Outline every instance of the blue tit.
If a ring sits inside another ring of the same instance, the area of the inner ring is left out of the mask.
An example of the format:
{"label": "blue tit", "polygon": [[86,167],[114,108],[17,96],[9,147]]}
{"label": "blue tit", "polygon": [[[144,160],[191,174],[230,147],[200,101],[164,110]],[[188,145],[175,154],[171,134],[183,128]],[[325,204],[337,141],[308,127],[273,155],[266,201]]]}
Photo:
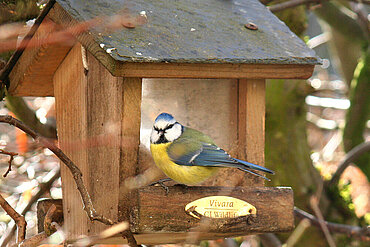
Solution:
{"label": "blue tit", "polygon": [[173,116],[167,113],[162,113],[155,119],[150,138],[151,146],[150,144],[151,153],[156,165],[170,178],[176,182],[188,185],[195,185],[202,182],[216,173],[220,167],[233,167],[269,180],[263,176],[250,170],[256,170],[274,174],[274,172],[264,167],[241,160],[232,157],[223,150],[214,144],[213,140],[208,136],[197,130],[184,126],[177,122]]}

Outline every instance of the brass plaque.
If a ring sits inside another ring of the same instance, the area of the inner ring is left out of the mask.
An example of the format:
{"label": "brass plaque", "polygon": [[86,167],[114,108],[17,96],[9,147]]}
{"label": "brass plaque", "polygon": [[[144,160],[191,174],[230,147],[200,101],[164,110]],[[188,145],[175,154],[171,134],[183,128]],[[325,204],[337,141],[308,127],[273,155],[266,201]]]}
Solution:
{"label": "brass plaque", "polygon": [[240,216],[244,216],[252,214],[256,214],[256,208],[249,203],[239,199],[227,196],[210,196],[208,197],[201,198],[190,203],[185,206],[185,211],[194,217],[200,219],[200,216],[203,216],[211,218],[235,218]]}

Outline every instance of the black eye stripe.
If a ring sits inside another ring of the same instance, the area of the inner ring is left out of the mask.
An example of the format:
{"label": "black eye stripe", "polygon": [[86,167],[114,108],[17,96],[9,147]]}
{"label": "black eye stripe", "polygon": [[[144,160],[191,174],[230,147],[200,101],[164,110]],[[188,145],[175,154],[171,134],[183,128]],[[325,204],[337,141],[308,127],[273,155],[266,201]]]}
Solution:
{"label": "black eye stripe", "polygon": [[165,127],[167,128],[163,129],[166,130],[172,128],[174,125],[175,124],[171,124]]}

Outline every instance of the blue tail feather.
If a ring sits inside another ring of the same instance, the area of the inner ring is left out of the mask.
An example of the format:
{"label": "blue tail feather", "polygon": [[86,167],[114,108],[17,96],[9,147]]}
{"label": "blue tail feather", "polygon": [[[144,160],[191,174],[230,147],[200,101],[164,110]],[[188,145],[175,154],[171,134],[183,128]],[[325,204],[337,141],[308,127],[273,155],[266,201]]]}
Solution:
{"label": "blue tail feather", "polygon": [[274,171],[271,170],[261,166],[245,161],[234,158],[233,159],[239,163],[245,165],[247,169],[248,168],[260,171],[266,172],[271,174],[275,174]]}

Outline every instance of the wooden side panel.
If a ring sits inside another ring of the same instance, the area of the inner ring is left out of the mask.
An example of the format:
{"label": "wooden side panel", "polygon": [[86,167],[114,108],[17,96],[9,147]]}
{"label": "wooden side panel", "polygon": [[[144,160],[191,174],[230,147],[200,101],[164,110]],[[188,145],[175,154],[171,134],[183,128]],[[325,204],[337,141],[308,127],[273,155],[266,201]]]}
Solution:
{"label": "wooden side panel", "polygon": [[[260,187],[248,188],[238,187],[234,188],[222,187],[193,187],[171,186],[167,196],[164,189],[160,187],[148,187],[139,190],[139,222],[135,227],[135,232],[141,234],[159,232],[157,233],[170,232],[185,232],[194,231],[223,233],[227,236],[235,236],[237,232],[239,235],[266,232],[287,231],[291,230],[294,224],[293,207],[293,194],[291,188],[282,188]],[[244,221],[224,227],[211,222],[202,221],[188,215],[184,209],[187,204],[200,198],[216,195],[224,195],[238,198],[250,203],[256,207],[257,211],[257,219],[249,225]],[[166,206],[162,206],[165,202]]]}
{"label": "wooden side panel", "polygon": [[[88,186],[89,179],[87,159],[87,149],[83,147],[87,139],[86,122],[86,101],[87,79],[82,71],[84,71],[81,58],[81,45],[76,45],[70,52],[56,72],[54,79],[54,91],[56,103],[57,125],[59,144],[64,151],[80,169],[84,175],[83,177],[84,183]],[[61,163],[64,221],[67,231],[76,233],[74,237],[87,233],[89,221],[83,210],[83,206],[72,177],[68,169]],[[91,191],[89,187],[87,191]]]}
{"label": "wooden side panel", "polygon": [[[239,158],[259,165],[264,166],[265,135],[265,80],[251,79],[240,79],[239,81],[238,100],[239,98],[238,107],[238,137],[239,149],[238,153]],[[246,173],[244,186],[261,186],[264,184],[264,180],[256,176]]]}
{"label": "wooden side panel", "polygon": [[[77,44],[71,51],[56,72],[54,79],[54,84],[56,103],[58,133],[60,145],[82,171],[84,181],[90,193],[94,204],[97,211],[114,220],[118,220],[118,208],[120,197],[120,179],[135,175],[138,145],[140,121],[140,113],[141,79],[125,79],[113,77],[91,54],[87,54],[88,71],[86,74],[82,62],[81,44]],[[63,205],[66,230],[73,234],[69,238],[75,238],[82,234],[90,234],[98,232],[107,227],[99,223],[91,223],[83,210],[80,197],[70,173],[62,166]],[[130,167],[127,171],[121,167]],[[130,144],[133,148],[126,148]],[[130,161],[129,165],[124,163]]]}
{"label": "wooden side panel", "polygon": [[137,203],[137,194],[135,190],[128,191],[125,186],[125,179],[136,175],[140,172],[138,167],[139,157],[140,134],[141,118],[141,106],[142,84],[141,78],[123,78],[123,104],[117,105],[122,107],[123,118],[121,128],[122,131],[121,138],[122,149],[120,159],[121,166],[119,172],[120,183],[119,188],[119,204],[118,208],[119,212],[118,217],[119,221],[130,220],[129,217],[130,212]]}
{"label": "wooden side panel", "polygon": [[56,25],[49,18],[45,18],[31,40],[32,46],[25,49],[20,58],[12,70],[9,75],[10,83],[9,94],[16,96],[54,96],[53,85],[53,77],[57,68],[68,52],[70,51],[73,40],[69,44],[65,43],[45,44],[45,41],[52,31],[55,31]]}

